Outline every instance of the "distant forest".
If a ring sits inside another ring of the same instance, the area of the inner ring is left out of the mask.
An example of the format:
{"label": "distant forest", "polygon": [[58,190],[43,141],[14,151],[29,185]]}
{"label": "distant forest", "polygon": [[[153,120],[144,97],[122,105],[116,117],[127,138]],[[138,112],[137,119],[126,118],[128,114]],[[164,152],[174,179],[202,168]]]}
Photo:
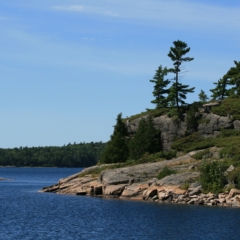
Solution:
{"label": "distant forest", "polygon": [[27,148],[29,147],[24,147],[9,149],[0,149],[0,166],[14,166],[21,167],[25,166],[36,167],[87,167],[95,165],[98,161],[103,150],[105,146],[105,143],[99,142],[92,142],[88,143],[70,144],[59,147],[35,147]]}

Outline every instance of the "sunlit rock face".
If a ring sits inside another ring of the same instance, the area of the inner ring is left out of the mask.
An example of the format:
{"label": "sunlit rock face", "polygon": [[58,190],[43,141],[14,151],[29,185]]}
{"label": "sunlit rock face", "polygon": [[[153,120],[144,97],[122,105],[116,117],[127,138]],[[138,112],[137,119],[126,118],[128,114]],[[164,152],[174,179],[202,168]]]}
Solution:
{"label": "sunlit rock face", "polygon": [[[189,131],[187,128],[186,115],[183,115],[182,119],[178,119],[170,118],[166,115],[160,116],[153,119],[154,120],[155,128],[161,132],[161,142],[163,150],[171,150],[171,145],[176,138],[180,138],[185,136]],[[211,113],[202,113],[199,123],[196,130],[205,138],[218,136],[221,129],[233,129],[240,130],[240,121],[236,120],[235,122],[231,120],[230,116],[224,117],[226,116],[219,116],[215,114]],[[128,131],[132,136],[137,131],[141,117],[127,122]]]}

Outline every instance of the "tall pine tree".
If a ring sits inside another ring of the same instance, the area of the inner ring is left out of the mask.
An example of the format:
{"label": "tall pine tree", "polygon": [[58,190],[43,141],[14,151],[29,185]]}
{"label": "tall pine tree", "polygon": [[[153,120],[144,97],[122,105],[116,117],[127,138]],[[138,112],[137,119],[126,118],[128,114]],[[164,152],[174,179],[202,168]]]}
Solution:
{"label": "tall pine tree", "polygon": [[184,57],[190,50],[186,43],[179,40],[173,42],[174,46],[170,48],[168,55],[173,62],[174,67],[170,69],[170,72],[174,73],[174,81],[175,81],[172,86],[172,94],[174,91],[175,97],[174,95],[176,105],[179,112],[179,104],[185,104],[185,101],[187,93],[191,93],[194,92],[194,87],[189,89],[189,85],[184,85],[180,83],[179,82],[179,78],[181,70],[181,67],[182,63],[191,61],[195,58],[185,57]]}
{"label": "tall pine tree", "polygon": [[166,80],[164,79],[165,77],[168,73],[168,69],[166,67],[164,68],[160,65],[156,71],[156,72],[152,80],[149,81],[155,83],[154,87],[153,96],[156,98],[150,102],[156,105],[156,109],[169,106],[168,105],[168,100],[166,95],[169,93],[169,89],[166,88],[170,81],[166,79]]}

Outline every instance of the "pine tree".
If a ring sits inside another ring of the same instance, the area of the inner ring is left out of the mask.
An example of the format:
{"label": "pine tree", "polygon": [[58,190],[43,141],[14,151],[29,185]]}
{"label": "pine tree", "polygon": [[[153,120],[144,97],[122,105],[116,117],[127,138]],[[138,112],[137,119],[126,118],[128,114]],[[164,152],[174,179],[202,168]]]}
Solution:
{"label": "pine tree", "polygon": [[174,67],[170,69],[170,72],[174,73],[175,77],[174,78],[175,82],[173,83],[172,87],[174,90],[175,94],[174,99],[175,97],[175,102],[179,113],[179,103],[181,104],[185,104],[186,94],[194,92],[194,87],[189,89],[189,85],[184,85],[180,83],[179,82],[179,77],[181,70],[181,64],[184,62],[188,62],[193,60],[195,58],[185,57],[184,57],[190,50],[186,43],[179,40],[173,42],[174,46],[175,47],[171,47],[169,52],[168,55],[171,59],[173,62]]}
{"label": "pine tree", "polygon": [[199,96],[199,100],[203,103],[205,103],[208,99],[207,95],[206,94],[203,90],[201,90],[198,96]]}
{"label": "pine tree", "polygon": [[153,96],[156,98],[150,102],[157,105],[156,106],[157,110],[158,108],[167,107],[168,105],[168,100],[166,96],[169,92],[169,89],[166,89],[167,85],[171,82],[168,80],[164,80],[164,79],[168,72],[168,70],[166,67],[164,68],[160,65],[156,71],[156,72],[152,80],[149,81],[155,83],[154,87]]}
{"label": "pine tree", "polygon": [[[219,82],[215,82],[213,83],[217,86],[215,88],[210,90],[213,94],[210,96],[214,99],[218,99],[222,100],[222,99],[231,95],[240,95],[240,62],[234,61],[235,67],[231,67],[229,70],[222,78],[217,81]],[[234,86],[231,88],[229,88],[230,85]]]}
{"label": "pine tree", "polygon": [[224,75],[223,78],[219,79],[218,82],[214,82],[214,84],[217,86],[213,89],[210,89],[210,90],[212,93],[211,97],[213,98],[211,99],[217,100],[215,99],[220,100],[221,100],[225,97],[229,96],[231,91],[227,89],[228,84],[229,86],[229,81],[227,75]]}
{"label": "pine tree", "polygon": [[114,128],[114,131],[109,142],[107,144],[101,156],[101,158],[100,162],[105,163],[110,163],[125,162],[127,159],[129,155],[129,151],[128,142],[127,138],[128,134],[127,128],[125,124],[122,120],[122,114],[120,113],[117,117],[116,122],[117,120],[117,122]]}
{"label": "pine tree", "polygon": [[175,99],[176,93],[176,87],[175,85],[177,84],[173,83],[169,90],[169,94],[167,98],[168,98],[169,106],[172,107],[176,106],[176,97]]}
{"label": "pine tree", "polygon": [[189,107],[186,115],[186,121],[187,129],[193,131],[197,131],[198,125],[198,123],[200,116],[199,114],[195,114],[198,112],[198,109],[201,105],[201,103],[197,102],[193,102]]}
{"label": "pine tree", "polygon": [[152,118],[148,117],[147,119],[143,118],[142,118],[140,122],[136,133],[130,142],[130,157],[137,160],[147,152],[150,153],[154,153],[160,151],[161,147],[160,142],[160,133],[154,127],[154,123]]}
{"label": "pine tree", "polygon": [[231,90],[232,93],[238,95],[239,97],[240,93],[240,62],[234,61],[235,67],[229,68],[231,69],[227,72],[226,76],[228,79],[230,85],[234,85],[234,86]]}

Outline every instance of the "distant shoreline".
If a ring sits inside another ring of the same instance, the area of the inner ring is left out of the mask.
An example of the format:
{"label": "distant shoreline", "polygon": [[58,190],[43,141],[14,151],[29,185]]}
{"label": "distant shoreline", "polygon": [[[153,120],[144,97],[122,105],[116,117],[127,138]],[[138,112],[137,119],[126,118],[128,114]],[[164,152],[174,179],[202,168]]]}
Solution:
{"label": "distant shoreline", "polygon": [[0,166],[0,168],[70,168],[68,169],[73,168],[87,168],[85,167],[51,167],[37,166]]}

